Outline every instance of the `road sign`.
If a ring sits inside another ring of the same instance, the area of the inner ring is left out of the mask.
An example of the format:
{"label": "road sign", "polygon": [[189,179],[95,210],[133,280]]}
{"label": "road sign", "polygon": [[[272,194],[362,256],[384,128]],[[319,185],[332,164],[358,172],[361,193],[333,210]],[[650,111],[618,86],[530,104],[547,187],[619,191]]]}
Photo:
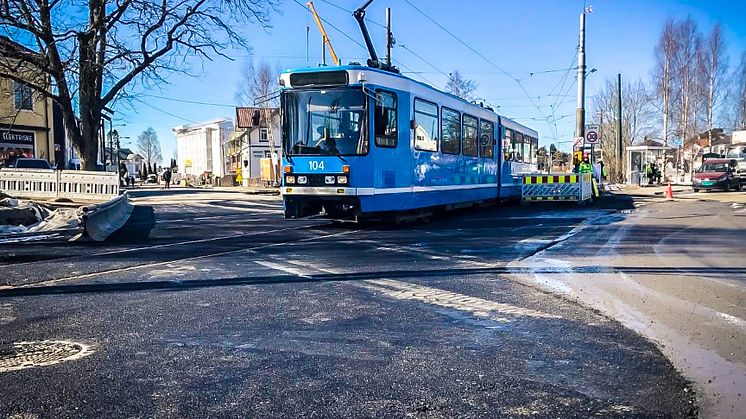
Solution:
{"label": "road sign", "polygon": [[585,138],[586,142],[590,144],[596,144],[600,143],[599,125],[586,125],[586,130],[585,128],[586,133]]}

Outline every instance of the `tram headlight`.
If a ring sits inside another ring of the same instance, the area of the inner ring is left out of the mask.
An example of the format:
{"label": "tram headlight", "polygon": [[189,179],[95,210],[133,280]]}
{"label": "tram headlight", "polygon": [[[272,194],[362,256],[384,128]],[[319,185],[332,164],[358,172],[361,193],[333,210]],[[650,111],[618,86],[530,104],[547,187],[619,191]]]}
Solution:
{"label": "tram headlight", "polygon": [[333,176],[325,176],[325,184],[334,184],[335,182],[335,177]]}
{"label": "tram headlight", "polygon": [[348,179],[347,176],[337,176],[336,181],[337,179],[337,183],[342,184],[346,184],[348,183]]}
{"label": "tram headlight", "polygon": [[307,184],[308,180],[306,176],[298,176],[297,179],[297,183],[300,184]]}
{"label": "tram headlight", "polygon": [[286,182],[286,184],[295,184],[296,180],[295,176],[286,176],[285,180]]}

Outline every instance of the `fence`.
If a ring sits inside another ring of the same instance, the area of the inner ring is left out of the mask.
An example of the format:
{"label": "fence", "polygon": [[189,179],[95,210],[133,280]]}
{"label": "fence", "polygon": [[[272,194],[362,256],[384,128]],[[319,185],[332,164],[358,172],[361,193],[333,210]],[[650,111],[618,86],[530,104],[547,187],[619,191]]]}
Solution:
{"label": "fence", "polygon": [[534,175],[524,175],[522,185],[522,202],[527,203],[533,201],[566,201],[577,202],[582,205],[585,201],[592,199],[592,177],[591,173],[583,173],[581,174],[556,174]]}
{"label": "fence", "polygon": [[36,169],[0,169],[0,191],[13,196],[25,198],[37,198],[46,199],[61,198],[89,200],[107,200],[119,195],[119,178],[117,173],[108,172],[52,170]]}

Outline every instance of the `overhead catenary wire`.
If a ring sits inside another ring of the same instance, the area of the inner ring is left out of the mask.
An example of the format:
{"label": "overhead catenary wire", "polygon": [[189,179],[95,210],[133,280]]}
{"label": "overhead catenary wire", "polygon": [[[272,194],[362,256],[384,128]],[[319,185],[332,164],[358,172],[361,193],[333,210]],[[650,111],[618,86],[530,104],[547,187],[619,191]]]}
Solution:
{"label": "overhead catenary wire", "polygon": [[181,120],[192,123],[198,123],[198,122],[169,112],[161,109],[150,104],[146,102],[136,98],[132,98],[144,105],[154,110]]}
{"label": "overhead catenary wire", "polygon": [[540,107],[526,89],[521,82],[521,80],[515,77],[464,41],[429,15],[415,5],[409,0],[404,0],[408,5],[445,32],[473,53],[498,70],[498,72],[513,80],[524,94],[530,101],[539,114],[545,118],[548,127],[552,132],[552,115],[548,115],[543,112]]}

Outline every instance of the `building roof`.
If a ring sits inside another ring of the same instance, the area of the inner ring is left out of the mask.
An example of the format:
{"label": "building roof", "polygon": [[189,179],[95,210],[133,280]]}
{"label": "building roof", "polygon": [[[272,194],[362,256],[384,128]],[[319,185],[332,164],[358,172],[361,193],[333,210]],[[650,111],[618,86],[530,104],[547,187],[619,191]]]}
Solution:
{"label": "building roof", "polygon": [[233,122],[230,118],[225,117],[217,118],[201,122],[190,124],[186,124],[172,128],[175,133],[179,133],[184,132],[201,129],[213,125],[219,125],[228,124],[233,125]]}
{"label": "building roof", "polygon": [[[259,111],[261,112],[263,108],[251,107],[236,107],[236,127],[241,128],[253,128],[252,117],[255,111]],[[270,112],[272,118],[279,116],[279,108],[269,108]]]}

